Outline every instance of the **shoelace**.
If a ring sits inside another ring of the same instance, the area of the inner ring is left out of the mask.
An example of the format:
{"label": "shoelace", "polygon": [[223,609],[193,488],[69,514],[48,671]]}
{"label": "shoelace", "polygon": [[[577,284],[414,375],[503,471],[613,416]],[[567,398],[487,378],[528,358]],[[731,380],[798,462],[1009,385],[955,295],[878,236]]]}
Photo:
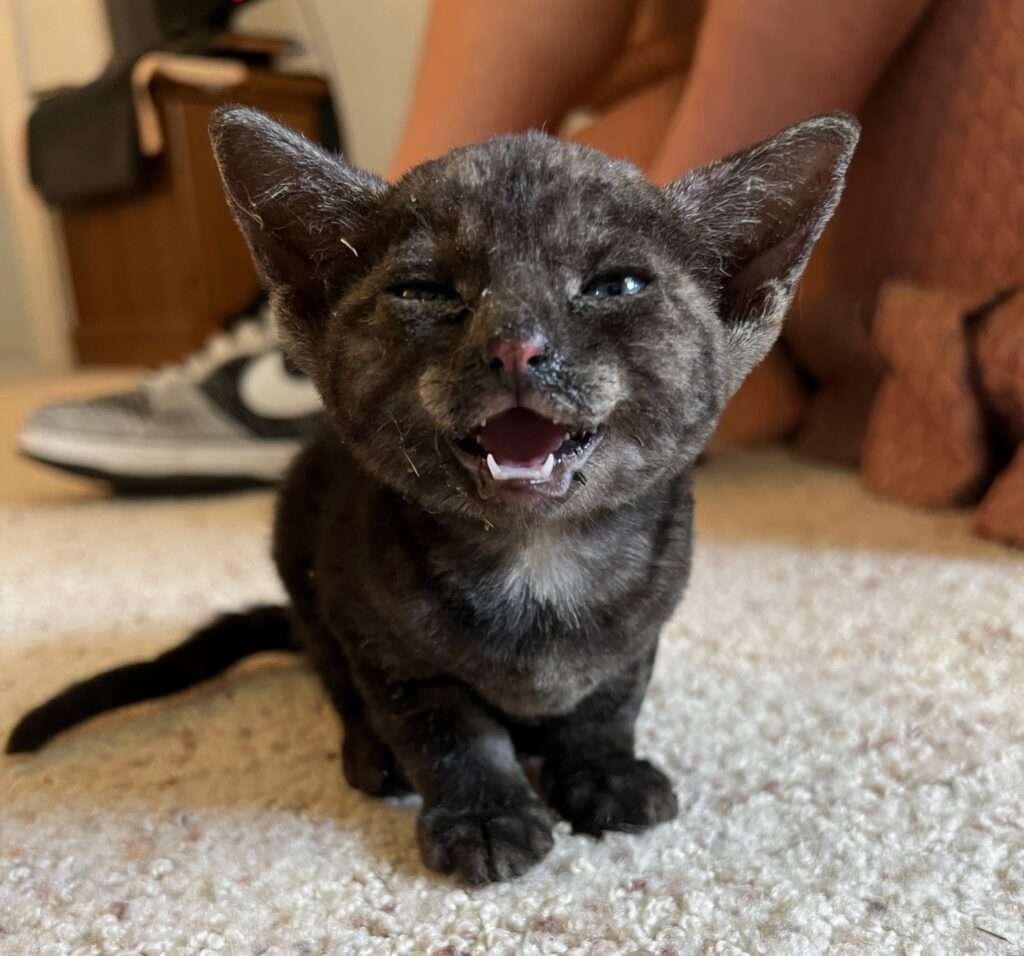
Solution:
{"label": "shoelace", "polygon": [[164,396],[171,392],[194,385],[215,368],[236,357],[255,354],[272,348],[276,342],[271,322],[264,314],[260,317],[241,321],[231,329],[214,335],[202,348],[182,361],[159,368],[142,380],[140,385],[156,397]]}

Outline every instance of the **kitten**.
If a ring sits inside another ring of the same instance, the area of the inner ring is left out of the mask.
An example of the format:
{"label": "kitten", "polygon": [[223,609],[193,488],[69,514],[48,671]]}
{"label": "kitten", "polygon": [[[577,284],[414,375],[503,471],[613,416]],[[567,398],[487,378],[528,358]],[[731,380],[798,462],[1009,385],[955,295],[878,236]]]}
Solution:
{"label": "kitten", "polygon": [[[224,617],[155,661],[128,666],[74,686],[26,716],[10,736],[9,751],[33,750],[64,728],[104,709],[182,689],[261,649],[300,649],[311,660],[344,721],[344,771],[349,784],[376,796],[414,789],[423,799],[417,835],[425,864],[475,883],[515,877],[542,859],[552,845],[550,806],[583,833],[646,828],[674,817],[678,804],[668,777],[634,753],[634,725],[652,671],[659,633],[687,584],[692,544],[691,469],[728,398],[774,342],[809,254],[838,200],[859,127],[845,115],[817,117],[659,190],[630,165],[538,133],[495,138],[415,168],[395,186],[346,164],[254,111],[228,107],[212,121],[212,140],[233,211],[267,283],[289,354],[310,374],[325,402],[329,427],[299,456],[279,493],[273,555],[291,599],[291,609],[265,607]],[[540,755],[542,803],[528,782],[516,753]]]}

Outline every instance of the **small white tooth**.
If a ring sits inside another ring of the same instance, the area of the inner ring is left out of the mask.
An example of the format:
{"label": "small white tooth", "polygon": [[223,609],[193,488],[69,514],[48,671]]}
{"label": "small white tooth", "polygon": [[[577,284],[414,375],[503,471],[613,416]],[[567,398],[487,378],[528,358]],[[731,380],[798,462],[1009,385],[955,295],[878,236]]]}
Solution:
{"label": "small white tooth", "polygon": [[556,464],[554,454],[550,454],[542,466],[524,467],[512,465],[499,465],[490,452],[486,459],[486,463],[493,480],[500,481],[526,480],[535,482],[547,480],[551,475]]}

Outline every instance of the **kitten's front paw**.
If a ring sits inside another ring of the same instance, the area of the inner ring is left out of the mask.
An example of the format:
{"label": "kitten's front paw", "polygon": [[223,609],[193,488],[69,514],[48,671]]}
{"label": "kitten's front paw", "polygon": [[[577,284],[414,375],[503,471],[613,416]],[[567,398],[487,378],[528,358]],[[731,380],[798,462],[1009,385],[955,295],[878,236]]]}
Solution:
{"label": "kitten's front paw", "polygon": [[442,803],[423,811],[418,820],[418,837],[424,864],[439,872],[452,873],[473,885],[509,879],[520,875],[544,858],[553,846],[552,821],[548,809],[534,799],[518,804],[467,809],[446,806]]}
{"label": "kitten's front paw", "polygon": [[678,811],[678,802],[670,781],[665,774],[649,762],[622,755],[589,765],[565,770],[556,767],[545,773],[544,788],[548,799],[561,815],[573,825],[574,831],[597,836],[605,830],[640,830],[674,818]]}

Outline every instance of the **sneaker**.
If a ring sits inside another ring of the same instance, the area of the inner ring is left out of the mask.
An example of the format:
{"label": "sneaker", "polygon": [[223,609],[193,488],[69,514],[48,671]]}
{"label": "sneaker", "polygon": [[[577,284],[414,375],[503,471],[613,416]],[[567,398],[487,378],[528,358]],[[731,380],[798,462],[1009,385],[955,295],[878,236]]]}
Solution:
{"label": "sneaker", "polygon": [[129,493],[166,493],[219,490],[277,482],[302,444],[313,434],[322,420],[320,400],[309,379],[292,368],[277,345],[268,307],[264,306],[256,314],[236,320],[231,329],[215,336],[198,352],[179,364],[161,369],[144,378],[135,390],[85,401],[47,405],[32,413],[19,434],[19,451],[31,459],[74,474],[107,481],[118,491]]}

